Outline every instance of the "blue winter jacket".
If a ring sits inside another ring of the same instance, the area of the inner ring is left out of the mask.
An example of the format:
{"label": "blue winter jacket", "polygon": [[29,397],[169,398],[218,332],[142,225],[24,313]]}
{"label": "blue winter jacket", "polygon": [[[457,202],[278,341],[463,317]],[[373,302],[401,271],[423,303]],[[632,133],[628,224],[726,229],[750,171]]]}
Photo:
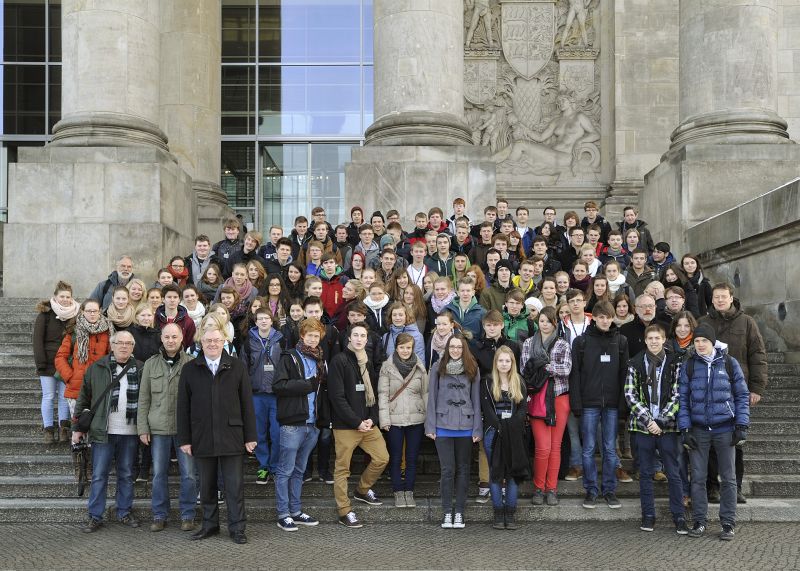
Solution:
{"label": "blue winter jacket", "polygon": [[391,325],[389,331],[383,335],[383,345],[386,356],[389,357],[394,353],[397,336],[402,333],[410,334],[414,339],[414,351],[417,357],[419,357],[421,362],[425,363],[425,341],[416,324],[413,323],[402,327]]}
{"label": "blue winter jacket", "polygon": [[240,358],[247,368],[251,383],[253,394],[262,393],[273,394],[272,388],[275,372],[281,353],[280,341],[284,338],[280,331],[271,328],[268,340],[260,338],[257,327],[253,327],[249,330],[247,339],[242,341],[242,350]]}
{"label": "blue winter jacket", "polygon": [[[728,357],[732,362],[733,380],[729,380],[725,365],[726,346],[718,343],[712,363],[707,363],[699,354],[693,354],[681,369],[679,384],[679,400],[678,423],[679,430],[685,430],[694,427],[700,427],[715,432],[732,432],[736,425],[749,426],[749,391],[739,364],[733,357]],[[690,380],[687,375],[687,366],[689,361],[693,361],[693,374]]]}
{"label": "blue winter jacket", "polygon": [[445,308],[453,313],[455,320],[463,329],[471,332],[472,336],[476,339],[480,337],[482,332],[482,318],[486,313],[486,309],[478,303],[474,296],[467,310],[462,312],[459,303],[459,299],[457,295]]}

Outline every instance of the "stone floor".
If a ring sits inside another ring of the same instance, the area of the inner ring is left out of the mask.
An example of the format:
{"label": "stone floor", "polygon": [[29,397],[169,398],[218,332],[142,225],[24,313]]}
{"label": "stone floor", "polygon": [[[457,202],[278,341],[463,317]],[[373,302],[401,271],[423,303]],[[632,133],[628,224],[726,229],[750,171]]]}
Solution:
{"label": "stone floor", "polygon": [[249,545],[234,545],[225,534],[200,542],[188,541],[188,534],[173,527],[155,535],[144,528],[132,530],[110,522],[93,535],[80,534],[76,525],[56,524],[0,524],[0,567],[12,569],[282,569],[632,569],[725,569],[800,569],[800,523],[745,523],[737,526],[737,537],[732,543],[718,540],[718,526],[712,524],[707,537],[700,539],[677,536],[670,526],[657,527],[654,533],[642,533],[633,522],[530,523],[516,531],[494,531],[486,524],[468,524],[465,530],[443,530],[432,524],[388,524],[367,526],[359,530],[349,530],[332,523],[291,533],[280,532],[274,524],[258,523],[248,526]]}

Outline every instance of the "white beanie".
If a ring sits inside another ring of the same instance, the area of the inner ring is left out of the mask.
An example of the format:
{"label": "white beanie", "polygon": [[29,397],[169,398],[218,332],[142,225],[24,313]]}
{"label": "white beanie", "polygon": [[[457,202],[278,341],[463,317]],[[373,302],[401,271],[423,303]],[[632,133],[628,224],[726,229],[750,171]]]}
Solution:
{"label": "white beanie", "polygon": [[532,297],[525,299],[525,304],[529,311],[536,309],[537,312],[541,312],[541,311],[544,306],[543,302],[537,298]]}

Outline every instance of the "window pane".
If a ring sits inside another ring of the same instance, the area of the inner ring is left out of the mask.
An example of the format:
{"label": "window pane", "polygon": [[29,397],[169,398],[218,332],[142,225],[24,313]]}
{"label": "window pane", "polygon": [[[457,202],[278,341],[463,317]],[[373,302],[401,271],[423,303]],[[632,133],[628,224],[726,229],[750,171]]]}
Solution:
{"label": "window pane", "polygon": [[48,133],[52,133],[53,126],[61,119],[61,92],[62,70],[61,66],[56,65],[54,66],[49,66],[49,106],[48,129]]}
{"label": "window pane", "polygon": [[362,46],[363,61],[367,63],[373,63],[373,4],[372,0],[363,0],[363,28],[362,35],[363,39]]}
{"label": "window pane", "polygon": [[[346,220],[344,198],[345,185],[344,180],[344,165],[351,160],[351,145],[331,144],[311,144],[311,160],[310,183],[311,207],[321,206],[326,210],[328,220],[334,225]],[[306,212],[310,212],[311,208],[307,208]]]}
{"label": "window pane", "polygon": [[3,59],[7,62],[45,62],[45,0],[27,0],[23,3],[9,2],[3,2],[3,36]]}
{"label": "window pane", "polygon": [[252,134],[254,129],[255,107],[255,66],[226,66],[222,65],[221,131],[223,135],[230,134]]}
{"label": "window pane", "polygon": [[245,0],[223,0],[222,7],[222,44],[221,53],[223,62],[255,62],[255,2]]}
{"label": "window pane", "polygon": [[221,187],[227,195],[229,205],[233,208],[252,208],[255,204],[255,150],[252,142],[243,142],[223,141],[221,145]]}
{"label": "window pane", "polygon": [[373,74],[374,70],[372,66],[363,66],[364,85],[363,88],[364,112],[364,121],[363,128],[364,132],[374,121],[374,109],[373,105],[374,99],[374,85]]}
{"label": "window pane", "polygon": [[45,119],[45,67],[38,65],[31,66],[21,65],[4,65],[3,70],[3,134],[29,134],[44,135],[46,130]]}
{"label": "window pane", "polygon": [[259,121],[258,134],[263,135],[351,135],[358,136],[362,134],[360,113],[361,101],[360,69],[356,66],[325,67],[321,66],[302,66],[280,67],[264,66],[260,68],[259,103]]}
{"label": "window pane", "polygon": [[49,5],[49,57],[50,61],[61,61],[62,46],[61,45],[61,0],[50,0]]}
{"label": "window pane", "polygon": [[293,226],[294,218],[301,214],[308,215],[311,209],[308,191],[308,144],[303,144],[263,145],[261,149],[262,171],[262,182],[261,186],[262,200],[262,227],[266,235],[270,225],[277,224],[289,231]]}

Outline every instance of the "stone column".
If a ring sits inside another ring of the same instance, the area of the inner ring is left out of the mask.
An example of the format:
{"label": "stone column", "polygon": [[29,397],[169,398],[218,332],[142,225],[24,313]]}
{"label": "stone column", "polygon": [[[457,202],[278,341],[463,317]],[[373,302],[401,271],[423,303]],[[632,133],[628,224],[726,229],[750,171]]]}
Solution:
{"label": "stone column", "polygon": [[160,123],[169,138],[170,151],[178,160],[179,165],[192,177],[192,186],[197,198],[198,233],[210,235],[213,239],[222,237],[220,220],[233,214],[228,205],[227,198],[220,186],[221,44],[221,13],[219,0],[172,0],[160,3],[161,17]]}
{"label": "stone column", "polygon": [[159,63],[160,55],[159,0],[111,0],[82,2],[66,0],[62,3],[62,48],[64,55],[62,69],[62,119],[53,128],[53,146],[153,146],[167,150],[167,137],[159,127]]}
{"label": "stone column", "polygon": [[463,0],[374,0],[374,86],[374,108],[375,122],[366,130],[366,145],[472,145],[471,133],[463,121]]}
{"label": "stone column", "polygon": [[689,142],[720,143],[788,143],[787,123],[777,114],[777,0],[683,0],[680,4],[680,124],[672,135],[672,150],[681,147]]}

